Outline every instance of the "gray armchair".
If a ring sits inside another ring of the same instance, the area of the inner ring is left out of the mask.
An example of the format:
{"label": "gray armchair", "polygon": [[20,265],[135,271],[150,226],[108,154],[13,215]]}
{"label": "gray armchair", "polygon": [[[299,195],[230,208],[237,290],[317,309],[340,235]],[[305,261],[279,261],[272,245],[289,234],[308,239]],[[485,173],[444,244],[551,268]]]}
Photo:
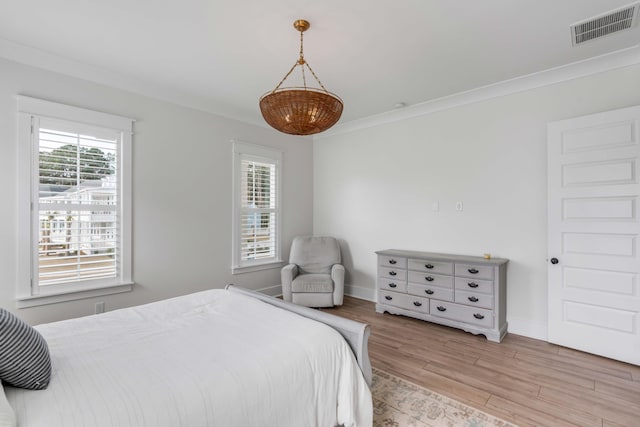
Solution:
{"label": "gray armchair", "polygon": [[320,237],[307,236],[295,238],[292,243],[290,254],[289,264],[282,268],[281,276],[283,300],[308,307],[329,307],[342,305],[343,301],[345,268],[341,263],[340,247],[336,239],[332,237]]}

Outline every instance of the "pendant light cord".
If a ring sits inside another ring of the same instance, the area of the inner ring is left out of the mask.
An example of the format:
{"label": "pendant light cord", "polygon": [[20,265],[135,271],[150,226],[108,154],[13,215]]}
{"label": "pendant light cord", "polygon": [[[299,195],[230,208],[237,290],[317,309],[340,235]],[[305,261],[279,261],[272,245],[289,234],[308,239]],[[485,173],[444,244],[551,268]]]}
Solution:
{"label": "pendant light cord", "polygon": [[288,72],[273,90],[272,93],[276,92],[280,88],[284,82],[291,74],[297,66],[300,66],[302,75],[304,89],[307,89],[305,72],[304,69],[305,64],[317,82],[323,90],[327,93],[329,93],[310,66],[308,62],[304,59],[303,44],[303,36],[304,32],[300,29],[300,45],[299,58],[294,64]]}
{"label": "pendant light cord", "polygon": [[303,81],[303,85],[305,90],[307,89],[305,72],[304,71],[304,65],[306,62],[304,58],[303,51],[303,36],[304,32],[300,30],[300,57],[298,61],[298,63],[301,67],[301,72]]}

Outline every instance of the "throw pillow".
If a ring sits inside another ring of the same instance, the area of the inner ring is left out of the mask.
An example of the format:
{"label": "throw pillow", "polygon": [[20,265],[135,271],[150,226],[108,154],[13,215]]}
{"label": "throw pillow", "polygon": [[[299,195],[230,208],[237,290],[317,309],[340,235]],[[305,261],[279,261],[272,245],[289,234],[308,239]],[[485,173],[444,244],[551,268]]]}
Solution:
{"label": "throw pillow", "polygon": [[49,352],[47,344],[43,337],[33,328],[5,309],[0,308],[0,379],[5,383],[15,387],[38,390],[47,388],[51,374],[51,365]]}

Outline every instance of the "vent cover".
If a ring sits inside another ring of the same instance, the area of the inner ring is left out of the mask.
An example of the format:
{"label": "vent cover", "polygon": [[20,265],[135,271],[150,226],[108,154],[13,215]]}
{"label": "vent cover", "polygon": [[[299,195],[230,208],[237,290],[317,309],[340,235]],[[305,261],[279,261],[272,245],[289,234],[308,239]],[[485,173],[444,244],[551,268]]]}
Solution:
{"label": "vent cover", "polygon": [[577,45],[618,32],[630,29],[636,24],[640,3],[635,3],[624,7],[590,19],[571,25],[572,45]]}

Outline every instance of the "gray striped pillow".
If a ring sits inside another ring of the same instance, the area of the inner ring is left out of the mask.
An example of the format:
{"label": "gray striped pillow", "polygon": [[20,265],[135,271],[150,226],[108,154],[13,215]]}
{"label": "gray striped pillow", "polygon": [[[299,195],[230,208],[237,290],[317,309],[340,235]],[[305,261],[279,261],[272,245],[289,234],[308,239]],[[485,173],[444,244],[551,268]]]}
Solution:
{"label": "gray striped pillow", "polygon": [[47,344],[43,337],[33,328],[6,310],[0,307],[0,379],[6,384],[17,387],[36,390],[44,389],[48,386],[51,374],[50,356]]}

